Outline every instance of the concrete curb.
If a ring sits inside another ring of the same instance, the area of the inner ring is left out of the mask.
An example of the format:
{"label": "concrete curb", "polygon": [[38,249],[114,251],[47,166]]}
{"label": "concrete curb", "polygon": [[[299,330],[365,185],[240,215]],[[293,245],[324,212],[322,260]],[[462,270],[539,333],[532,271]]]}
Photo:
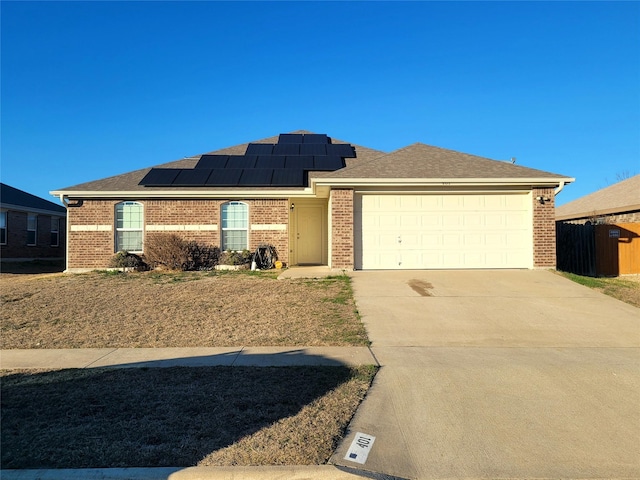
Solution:
{"label": "concrete curb", "polygon": [[102,469],[8,470],[0,470],[0,477],[4,480],[353,480],[357,478],[367,478],[375,480],[404,480],[397,477],[330,465],[319,466],[283,466],[255,467],[197,467],[177,468],[173,467],[157,468],[114,468]]}

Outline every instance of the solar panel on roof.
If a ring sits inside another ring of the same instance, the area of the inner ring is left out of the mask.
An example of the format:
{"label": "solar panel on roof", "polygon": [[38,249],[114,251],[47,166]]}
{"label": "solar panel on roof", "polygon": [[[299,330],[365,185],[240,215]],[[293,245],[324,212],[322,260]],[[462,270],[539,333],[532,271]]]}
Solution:
{"label": "solar panel on roof", "polygon": [[344,161],[341,157],[335,156],[314,156],[314,165],[313,170],[324,171],[334,171],[344,167]]}
{"label": "solar panel on roof", "polygon": [[271,155],[273,150],[273,144],[263,144],[251,143],[247,146],[246,153],[248,155]]}
{"label": "solar panel on roof", "polygon": [[313,168],[314,162],[313,156],[307,155],[299,155],[297,156],[287,156],[286,158],[284,167],[288,169],[299,169],[308,170]]}
{"label": "solar panel on roof", "polygon": [[274,145],[273,151],[273,155],[298,155],[300,152],[300,144],[287,143],[283,144],[278,144]]}
{"label": "solar panel on roof", "polygon": [[327,146],[327,155],[336,155],[345,158],[352,158],[356,157],[354,148],[349,144],[331,144]]}
{"label": "solar panel on roof", "polygon": [[280,134],[279,136],[278,143],[281,144],[299,144],[303,143],[303,134]]}
{"label": "solar panel on roof", "polygon": [[277,156],[274,155],[270,156],[258,156],[256,163],[255,168],[284,168],[285,164],[285,156]]}
{"label": "solar panel on roof", "polygon": [[271,185],[276,186],[280,186],[301,187],[305,186],[305,180],[306,176],[304,171],[301,169],[291,169],[287,168],[285,169],[274,169],[272,178]]}
{"label": "solar panel on roof", "polygon": [[173,181],[179,173],[179,169],[159,168],[152,168],[143,178],[139,183],[139,185],[148,186],[167,186],[171,185]]}
{"label": "solar panel on roof", "polygon": [[207,186],[215,186],[224,187],[237,186],[241,175],[244,169],[234,168],[226,168],[224,169],[216,169],[212,170],[211,174],[208,179],[206,183]]}
{"label": "solar panel on roof", "polygon": [[308,144],[317,143],[327,144],[331,142],[330,141],[329,137],[325,134],[304,134],[304,137],[302,143],[310,143]]}
{"label": "solar panel on roof", "polygon": [[238,183],[238,186],[270,186],[273,174],[274,169],[270,168],[256,168],[252,169],[244,169]]}
{"label": "solar panel on roof", "polygon": [[172,186],[202,186],[206,185],[207,180],[210,175],[212,171],[211,169],[181,169],[177,176],[172,183]]}
{"label": "solar panel on roof", "polygon": [[197,169],[204,168],[208,169],[223,168],[226,166],[229,155],[202,155],[195,167]]}
{"label": "solar panel on roof", "polygon": [[229,168],[254,168],[258,157],[255,155],[231,155],[227,164]]}
{"label": "solar panel on roof", "polygon": [[310,143],[312,144],[304,144],[300,145],[300,155],[327,155],[327,144],[316,143],[316,144]]}

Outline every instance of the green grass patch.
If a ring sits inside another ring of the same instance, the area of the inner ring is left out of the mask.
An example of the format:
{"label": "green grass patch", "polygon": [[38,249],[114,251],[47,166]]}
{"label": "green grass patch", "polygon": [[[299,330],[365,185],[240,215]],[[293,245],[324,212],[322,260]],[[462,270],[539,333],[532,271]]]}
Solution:
{"label": "green grass patch", "polygon": [[557,272],[561,275],[577,283],[592,289],[597,290],[607,295],[640,308],[640,282],[617,277],[613,278],[609,277],[601,277],[597,278],[578,275],[566,272]]}

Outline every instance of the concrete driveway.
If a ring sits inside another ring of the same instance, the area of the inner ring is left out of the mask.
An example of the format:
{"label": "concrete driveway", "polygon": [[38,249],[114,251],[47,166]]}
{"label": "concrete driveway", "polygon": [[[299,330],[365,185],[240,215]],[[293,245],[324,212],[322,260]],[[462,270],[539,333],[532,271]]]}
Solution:
{"label": "concrete driveway", "polygon": [[[504,478],[640,478],[640,310],[569,281],[550,271],[411,271],[353,272],[353,280],[357,306],[367,327],[373,351],[382,367],[369,393],[350,425],[348,435],[331,459],[333,463],[411,479]],[[377,437],[364,466],[344,459],[357,431]]]}

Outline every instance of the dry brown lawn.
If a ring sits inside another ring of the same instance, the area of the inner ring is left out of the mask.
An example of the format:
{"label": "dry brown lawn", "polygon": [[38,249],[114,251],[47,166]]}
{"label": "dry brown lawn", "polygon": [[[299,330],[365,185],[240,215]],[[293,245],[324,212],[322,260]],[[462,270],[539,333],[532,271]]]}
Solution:
{"label": "dry brown lawn", "polygon": [[356,310],[351,291],[350,278],[342,276],[313,280],[277,280],[271,272],[232,272],[116,273],[94,272],[85,274],[14,275],[4,274],[0,276],[1,309],[0,316],[2,349],[49,348],[166,347],[367,345],[366,332]]}
{"label": "dry brown lawn", "polygon": [[376,369],[370,366],[357,368],[335,367],[299,367],[261,368],[231,367],[104,369],[45,371],[5,371],[2,380],[1,468],[85,468],[185,466],[280,465],[315,465],[327,462],[369,386]]}
{"label": "dry brown lawn", "polygon": [[[367,391],[377,369],[373,367],[303,367],[257,368],[233,367],[44,370],[2,372],[1,468],[72,468],[243,465],[293,465],[326,463]],[[276,280],[273,272],[218,273],[214,272],[154,272],[119,274],[100,272],[78,275],[51,274],[31,275],[18,268],[0,276],[2,348],[58,348],[143,347],[368,345],[366,334],[355,307],[349,278],[344,276],[315,280]]]}

